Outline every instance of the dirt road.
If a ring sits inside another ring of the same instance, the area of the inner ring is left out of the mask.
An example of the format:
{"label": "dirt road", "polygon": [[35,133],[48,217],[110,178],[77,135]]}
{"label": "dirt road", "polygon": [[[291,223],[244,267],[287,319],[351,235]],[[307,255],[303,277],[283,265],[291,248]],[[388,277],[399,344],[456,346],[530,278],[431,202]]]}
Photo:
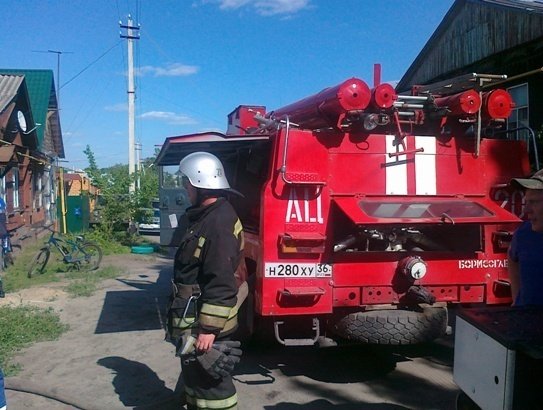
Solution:
{"label": "dirt road", "polygon": [[[163,341],[163,314],[170,287],[172,260],[163,256],[131,255],[104,257],[104,263],[119,266],[125,273],[120,279],[103,281],[92,297],[69,298],[57,283],[45,288],[30,289],[11,295],[0,303],[30,303],[55,309],[71,328],[57,341],[39,343],[21,352],[16,359],[24,368],[18,377],[7,382],[56,397],[84,409],[167,409],[180,407],[166,402],[172,396],[177,384],[180,368],[171,345]],[[422,348],[408,348],[385,351],[359,347],[327,350],[309,349],[286,349],[279,346],[254,345],[247,349],[235,376],[240,402],[240,410],[258,409],[277,410],[300,409],[381,410],[404,409],[453,409],[458,388],[452,381],[452,344],[450,339]],[[73,409],[73,406],[36,395],[8,390],[8,409]]]}

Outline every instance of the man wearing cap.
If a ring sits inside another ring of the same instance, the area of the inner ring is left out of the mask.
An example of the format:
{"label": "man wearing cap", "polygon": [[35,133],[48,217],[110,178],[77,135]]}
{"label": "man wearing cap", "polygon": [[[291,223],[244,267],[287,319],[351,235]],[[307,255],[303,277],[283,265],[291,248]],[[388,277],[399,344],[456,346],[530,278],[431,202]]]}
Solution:
{"label": "man wearing cap", "polygon": [[511,180],[511,185],[519,187],[525,191],[525,208],[524,212],[527,220],[521,224],[515,232],[508,253],[508,266],[512,297],[514,306],[543,305],[543,170],[539,170],[531,178],[515,178]]}
{"label": "man wearing cap", "polygon": [[230,341],[230,335],[237,329],[238,287],[235,273],[242,264],[243,232],[241,223],[233,208],[224,196],[227,192],[241,195],[230,187],[222,164],[218,158],[208,152],[196,152],[187,156],[180,162],[179,171],[192,206],[187,209],[188,227],[175,256],[174,267],[174,287],[168,314],[168,330],[170,338],[177,346],[177,354],[181,359],[185,398],[189,409],[237,409],[237,393],[230,374],[240,357],[239,342]]}

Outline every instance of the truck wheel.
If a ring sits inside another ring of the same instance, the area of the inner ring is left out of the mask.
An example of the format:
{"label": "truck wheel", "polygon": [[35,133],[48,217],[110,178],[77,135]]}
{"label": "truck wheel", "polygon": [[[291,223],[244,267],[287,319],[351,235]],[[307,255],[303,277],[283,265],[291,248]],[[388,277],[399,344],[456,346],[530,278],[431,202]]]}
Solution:
{"label": "truck wheel", "polygon": [[445,334],[447,323],[447,309],[443,307],[426,307],[417,311],[397,309],[399,310],[375,310],[352,313],[340,318],[332,324],[332,331],[338,335],[348,340],[372,344],[393,345],[403,345],[414,344],[431,341]]}
{"label": "truck wheel", "polygon": [[255,275],[252,275],[247,278],[247,282],[249,287],[249,292],[245,300],[238,310],[238,328],[235,333],[235,339],[242,341],[248,341],[252,336],[254,332],[254,297],[255,279]]}

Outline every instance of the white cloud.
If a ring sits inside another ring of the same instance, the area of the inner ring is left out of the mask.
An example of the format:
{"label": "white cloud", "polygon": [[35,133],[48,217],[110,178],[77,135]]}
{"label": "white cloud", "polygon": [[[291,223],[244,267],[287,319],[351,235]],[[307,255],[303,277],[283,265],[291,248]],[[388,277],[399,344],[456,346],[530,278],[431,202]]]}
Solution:
{"label": "white cloud", "polygon": [[188,116],[181,114],[177,114],[172,112],[156,111],[151,111],[141,114],[140,117],[141,119],[156,120],[164,122],[168,124],[183,125],[187,125],[196,124],[196,121],[192,118]]}
{"label": "white cloud", "polygon": [[259,0],[254,3],[254,7],[255,7],[258,13],[264,16],[268,16],[282,14],[294,14],[299,11],[309,6],[309,0]]}
{"label": "white cloud", "polygon": [[257,13],[264,16],[281,15],[292,15],[303,9],[310,7],[310,0],[203,0],[204,4],[212,2],[218,3],[221,10],[234,10],[246,6],[254,8]]}
{"label": "white cloud", "polygon": [[137,70],[137,74],[141,75],[145,75],[149,74],[156,77],[165,76],[186,76],[194,74],[198,72],[199,68],[198,66],[186,65],[179,63],[168,64],[166,67],[149,66],[145,66],[141,67]]}
{"label": "white cloud", "polygon": [[219,0],[221,10],[222,9],[236,9],[248,4],[253,0]]}
{"label": "white cloud", "polygon": [[127,111],[127,104],[125,103],[120,103],[116,104],[103,107],[106,111],[121,112]]}

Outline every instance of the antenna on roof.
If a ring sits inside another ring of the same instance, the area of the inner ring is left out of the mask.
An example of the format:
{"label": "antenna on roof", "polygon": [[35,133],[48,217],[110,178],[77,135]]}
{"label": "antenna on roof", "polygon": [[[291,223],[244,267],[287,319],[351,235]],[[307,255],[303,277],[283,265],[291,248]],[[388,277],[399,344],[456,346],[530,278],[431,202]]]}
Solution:
{"label": "antenna on roof", "polygon": [[56,83],[57,81],[56,88],[57,109],[60,110],[60,58],[62,54],[72,54],[74,53],[70,51],[50,50],[43,51],[39,50],[33,50],[33,52],[44,53],[53,53],[57,55],[57,70],[56,72],[57,76]]}

